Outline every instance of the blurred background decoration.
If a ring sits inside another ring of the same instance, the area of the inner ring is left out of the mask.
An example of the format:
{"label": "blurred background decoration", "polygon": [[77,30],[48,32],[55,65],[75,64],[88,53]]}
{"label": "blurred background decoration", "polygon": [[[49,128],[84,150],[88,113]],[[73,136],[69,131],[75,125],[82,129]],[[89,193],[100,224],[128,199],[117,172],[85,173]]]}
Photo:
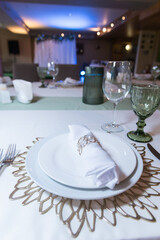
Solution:
{"label": "blurred background decoration", "polygon": [[[151,73],[153,62],[160,62],[160,0],[132,0],[128,1],[124,0],[89,1],[89,0],[76,1],[72,0],[68,1],[60,0],[32,0],[28,2],[27,0],[0,1],[0,74],[4,76],[12,76],[12,65],[16,63],[35,63],[42,67],[47,67],[48,57],[54,56],[62,64],[77,64],[79,67],[79,72],[83,71],[86,67],[93,63],[93,60],[101,63],[105,63],[109,60],[122,61],[127,60],[131,62],[132,70],[132,74],[138,74]],[[40,56],[37,56],[37,51]]]}

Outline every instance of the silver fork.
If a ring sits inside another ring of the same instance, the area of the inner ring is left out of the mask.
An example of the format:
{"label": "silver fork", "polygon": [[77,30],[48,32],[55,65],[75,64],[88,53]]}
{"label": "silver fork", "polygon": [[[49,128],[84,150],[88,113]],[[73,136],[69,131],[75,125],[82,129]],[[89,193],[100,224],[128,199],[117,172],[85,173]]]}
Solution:
{"label": "silver fork", "polygon": [[11,162],[12,164],[15,158],[16,152],[16,145],[14,144],[10,144],[4,157],[0,163],[0,171],[4,166],[8,165],[7,166],[11,164]]}

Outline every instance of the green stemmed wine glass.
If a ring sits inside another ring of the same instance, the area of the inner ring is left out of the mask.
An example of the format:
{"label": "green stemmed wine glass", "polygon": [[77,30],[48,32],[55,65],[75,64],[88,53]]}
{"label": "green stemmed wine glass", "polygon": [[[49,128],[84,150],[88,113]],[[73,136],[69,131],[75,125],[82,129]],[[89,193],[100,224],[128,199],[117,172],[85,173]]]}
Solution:
{"label": "green stemmed wine glass", "polygon": [[45,79],[47,75],[47,68],[43,67],[37,67],[38,74],[41,81],[41,85],[38,87],[42,88],[46,88],[45,83]]}
{"label": "green stemmed wine glass", "polygon": [[160,63],[156,62],[155,61],[151,69],[151,73],[154,79],[154,83],[156,83],[156,81],[160,76]]}
{"label": "green stemmed wine glass", "polygon": [[150,134],[144,132],[144,127],[146,126],[145,119],[152,115],[156,109],[157,109],[160,102],[160,87],[157,85],[152,84],[150,85],[144,85],[140,84],[142,85],[133,85],[131,91],[131,98],[132,106],[133,110],[138,117],[139,118],[137,124],[137,129],[136,131],[132,131],[127,134],[128,137],[133,140],[139,142],[148,142],[152,140],[152,138]]}

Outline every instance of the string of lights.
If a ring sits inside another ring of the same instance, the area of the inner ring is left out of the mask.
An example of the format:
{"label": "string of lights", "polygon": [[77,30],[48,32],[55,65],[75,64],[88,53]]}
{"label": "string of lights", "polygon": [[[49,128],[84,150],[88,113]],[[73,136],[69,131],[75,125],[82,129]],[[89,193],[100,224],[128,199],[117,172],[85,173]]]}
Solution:
{"label": "string of lights", "polygon": [[54,40],[58,41],[69,40],[74,40],[75,36],[74,34],[66,34],[62,33],[58,35],[57,34],[49,35],[44,34],[38,35],[36,39],[37,43],[47,40]]}
{"label": "string of lights", "polygon": [[126,16],[122,15],[124,16],[121,17],[115,21],[111,23],[105,27],[104,26],[101,30],[97,31],[97,36],[101,36],[112,31],[112,29],[113,29],[121,24],[123,24],[126,20]]}
{"label": "string of lights", "polygon": [[[68,40],[72,40],[76,38],[83,38],[83,34],[79,33],[80,34],[72,34],[63,33],[59,34],[42,34],[37,36],[37,42],[45,41],[46,40],[53,39],[59,41]],[[94,34],[97,34],[97,37],[100,37],[110,32],[114,29],[120,25],[125,23],[128,18],[129,20],[130,12],[130,11],[124,15],[119,18],[113,22],[102,28]]]}

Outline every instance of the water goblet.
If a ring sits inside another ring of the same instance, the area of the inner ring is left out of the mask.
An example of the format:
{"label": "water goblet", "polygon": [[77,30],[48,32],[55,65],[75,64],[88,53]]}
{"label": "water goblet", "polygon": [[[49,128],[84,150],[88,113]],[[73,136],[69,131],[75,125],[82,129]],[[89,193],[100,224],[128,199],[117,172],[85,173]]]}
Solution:
{"label": "water goblet", "polygon": [[160,63],[156,62],[154,62],[151,69],[151,73],[154,79],[154,81],[155,83],[158,77],[159,79],[160,75]]}
{"label": "water goblet", "polygon": [[58,65],[56,61],[54,61],[52,60],[48,62],[48,70],[53,79],[51,84],[48,86],[51,88],[55,88],[55,84],[56,76],[58,75],[59,71]]}
{"label": "water goblet", "polygon": [[127,135],[129,138],[135,141],[140,142],[148,142],[152,140],[152,136],[149,134],[144,132],[144,127],[146,126],[145,119],[152,115],[156,109],[157,109],[160,102],[160,88],[158,85],[154,84],[147,85],[143,84],[136,84],[138,85],[133,85],[131,91],[131,98],[132,106],[133,110],[138,117],[137,128],[137,130],[135,131],[130,131]]}
{"label": "water goblet", "polygon": [[41,86],[40,84],[39,88],[46,88],[45,83],[45,79],[47,75],[47,68],[43,67],[37,67],[37,69],[38,75],[41,81]]}
{"label": "water goblet", "polygon": [[113,122],[109,123],[105,123],[101,125],[102,129],[108,132],[120,132],[124,130],[123,127],[115,122],[115,116],[117,104],[125,98],[129,92],[131,87],[131,76],[130,63],[127,61],[109,61],[106,66],[104,72],[104,76],[102,85],[103,91],[108,100],[112,102],[114,107],[114,111]]}

